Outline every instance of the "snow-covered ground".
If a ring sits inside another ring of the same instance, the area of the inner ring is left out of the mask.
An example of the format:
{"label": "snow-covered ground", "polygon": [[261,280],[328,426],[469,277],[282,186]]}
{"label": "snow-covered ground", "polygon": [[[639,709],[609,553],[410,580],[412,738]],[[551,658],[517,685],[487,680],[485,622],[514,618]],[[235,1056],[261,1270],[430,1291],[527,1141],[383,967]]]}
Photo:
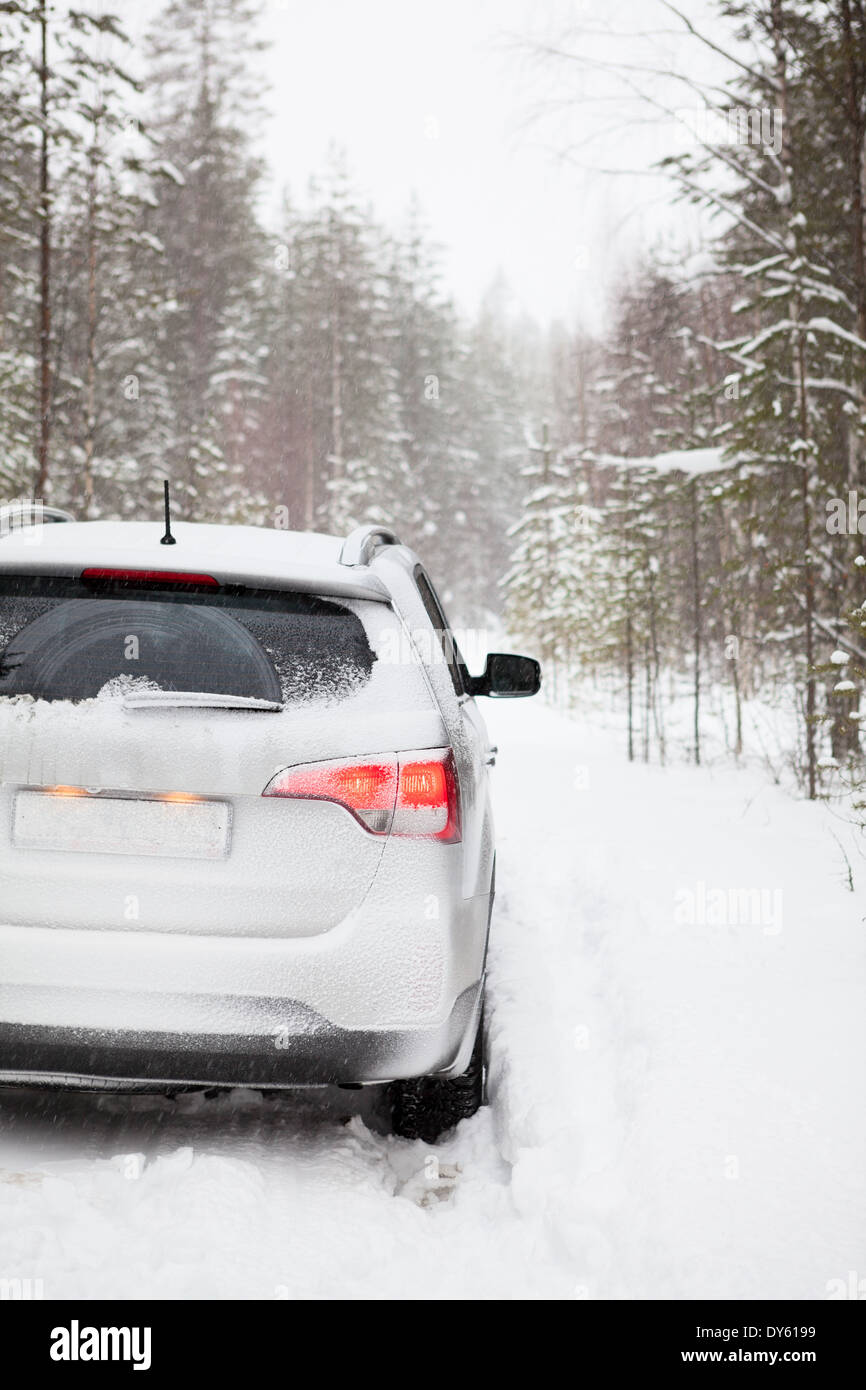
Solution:
{"label": "snow-covered ground", "polygon": [[170,1101],[0,1092],[0,1278],[42,1279],[45,1297],[290,1298],[297,1297],[822,1298],[866,1274],[866,925],[866,861],[851,853],[854,891],[849,890],[841,829],[828,810],[791,800],[760,773],[626,765],[615,737],[529,702],[504,702],[485,711],[501,751],[495,775],[500,848],[490,991],[491,1105],[436,1148],[381,1136],[369,1093],[264,1100],[252,1092]]}

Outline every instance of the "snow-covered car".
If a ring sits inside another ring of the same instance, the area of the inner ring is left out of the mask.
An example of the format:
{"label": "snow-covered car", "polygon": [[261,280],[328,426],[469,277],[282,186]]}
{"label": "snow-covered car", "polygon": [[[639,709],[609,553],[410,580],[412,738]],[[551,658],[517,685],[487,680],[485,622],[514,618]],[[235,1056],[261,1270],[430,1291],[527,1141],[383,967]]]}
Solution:
{"label": "snow-covered car", "polygon": [[474,696],[527,696],[540,687],[539,665],[531,658],[490,654],[483,676],[470,676],[418,556],[383,528],[365,527],[346,537],[242,527],[178,524],[172,549],[160,548],[160,528],[147,523],[67,522],[35,537],[16,527],[0,538],[0,1083],[153,1090],[243,1085],[262,1088],[387,1083],[394,1132],[429,1140],[478,1108],[483,1095],[483,991],[494,876],[494,842],[487,774],[494,754]]}

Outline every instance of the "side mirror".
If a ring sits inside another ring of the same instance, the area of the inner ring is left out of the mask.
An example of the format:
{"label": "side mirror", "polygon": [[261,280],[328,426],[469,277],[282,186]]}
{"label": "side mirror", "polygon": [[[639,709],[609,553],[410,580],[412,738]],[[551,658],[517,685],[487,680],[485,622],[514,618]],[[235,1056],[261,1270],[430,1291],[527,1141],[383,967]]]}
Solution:
{"label": "side mirror", "polygon": [[538,661],[532,658],[513,654],[492,653],[487,656],[483,675],[469,678],[468,691],[473,696],[485,696],[497,698],[532,696],[539,691],[541,684],[541,670]]}

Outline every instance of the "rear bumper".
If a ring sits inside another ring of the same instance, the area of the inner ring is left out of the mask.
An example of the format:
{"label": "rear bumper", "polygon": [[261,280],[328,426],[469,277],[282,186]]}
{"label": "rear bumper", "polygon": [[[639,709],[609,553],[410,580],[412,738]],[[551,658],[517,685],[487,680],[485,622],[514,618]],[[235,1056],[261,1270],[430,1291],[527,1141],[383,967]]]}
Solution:
{"label": "rear bumper", "polygon": [[429,1074],[458,1075],[468,1066],[480,1012],[483,984],[482,980],[460,993],[450,1014],[439,1024],[374,1030],[340,1028],[306,1005],[281,1000],[282,1021],[271,1034],[149,1032],[47,1026],[43,1024],[0,1022],[0,1085],[39,1085],[106,1090],[144,1090],[186,1085],[276,1087],[374,1083]]}

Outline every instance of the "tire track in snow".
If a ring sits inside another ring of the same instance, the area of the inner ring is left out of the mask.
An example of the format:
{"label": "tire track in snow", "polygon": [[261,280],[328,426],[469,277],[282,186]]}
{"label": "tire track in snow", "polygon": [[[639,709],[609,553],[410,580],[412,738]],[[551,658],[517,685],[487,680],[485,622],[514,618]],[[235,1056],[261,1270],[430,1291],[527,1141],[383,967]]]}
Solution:
{"label": "tire track in snow", "polygon": [[506,751],[500,759],[498,893],[491,958],[491,1083],[500,1149],[512,1166],[512,1184],[519,1211],[544,1229],[551,1265],[562,1270],[561,1297],[626,1297],[651,1261],[650,1223],[633,1197],[626,1159],[629,1134],[647,1064],[648,1042],[636,1021],[640,1015],[608,948],[611,931],[633,907],[616,893],[590,796],[574,789],[576,768],[583,770],[578,783],[591,786],[605,770],[585,731],[545,710],[535,719],[528,739],[509,709],[509,730],[499,738]]}

